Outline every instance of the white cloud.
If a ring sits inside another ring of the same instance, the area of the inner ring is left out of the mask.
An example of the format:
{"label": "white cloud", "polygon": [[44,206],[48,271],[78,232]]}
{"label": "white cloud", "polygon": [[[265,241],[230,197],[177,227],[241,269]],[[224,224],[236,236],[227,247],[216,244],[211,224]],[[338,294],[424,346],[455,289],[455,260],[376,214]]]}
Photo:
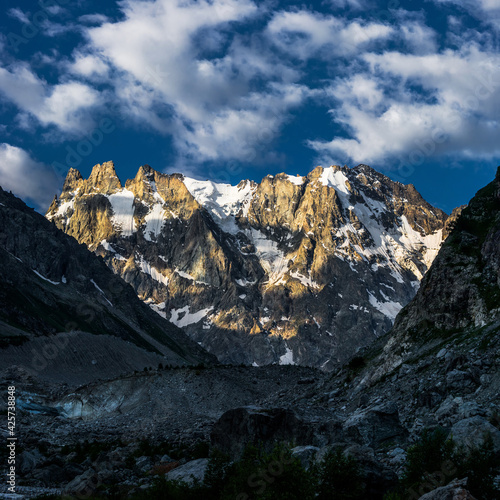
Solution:
{"label": "white cloud", "polygon": [[448,50],[440,54],[418,55],[411,55],[394,52],[389,52],[382,54],[368,54],[363,57],[370,65],[373,73],[379,72],[403,78],[406,82],[419,84],[428,92],[432,93],[438,101],[436,105],[445,105],[460,111],[466,119],[469,115],[479,113],[484,117],[490,119],[497,119],[495,105],[500,99],[500,55],[481,51],[476,45],[472,44],[457,51]]}
{"label": "white cloud", "polygon": [[500,3],[496,0],[433,0],[439,4],[452,3],[468,11],[473,16],[485,22],[500,28]]}
{"label": "white cloud", "polygon": [[[496,104],[500,101],[500,55],[482,52],[473,44],[458,51],[447,51],[440,54],[418,55],[389,52],[382,54],[366,54],[364,58],[370,66],[370,73],[337,81],[330,90],[331,95],[342,100],[339,107],[330,110],[334,119],[350,132],[350,137],[336,137],[329,141],[310,141],[310,146],[322,155],[362,162],[381,160],[397,156],[413,156],[415,165],[425,156],[455,154],[480,158],[490,158],[499,154],[498,132],[500,125]],[[420,86],[423,92],[414,92],[414,86]]]}
{"label": "white cloud", "polygon": [[495,12],[500,10],[500,6],[498,0],[433,0],[437,3],[453,3],[465,8],[476,11],[476,13],[480,11],[491,12]]}
{"label": "white cloud", "polygon": [[4,143],[0,144],[0,186],[5,190],[10,190],[25,201],[32,201],[42,213],[47,209],[55,194],[60,192],[60,180],[50,167],[34,160],[26,151],[21,148]]}
{"label": "white cloud", "polygon": [[213,113],[210,121],[200,121],[193,123],[192,128],[185,128],[182,135],[177,140],[178,149],[187,157],[194,159],[198,156],[211,160],[227,160],[233,158],[251,162],[259,155],[256,148],[263,147],[270,139],[275,137],[286,118],[288,110],[300,104],[311,94],[307,87],[296,85],[274,85],[266,94],[254,93],[242,100],[240,109],[223,109],[219,112]]}
{"label": "white cloud", "polygon": [[413,53],[422,54],[437,52],[436,32],[427,26],[417,21],[403,23],[401,26],[401,30],[402,36]]}
{"label": "white cloud", "polygon": [[69,69],[71,73],[88,78],[99,77],[103,77],[107,75],[109,71],[109,67],[107,65],[102,59],[91,54],[74,53],[74,59]]}
{"label": "white cloud", "polygon": [[78,18],[78,21],[82,23],[95,24],[102,24],[109,21],[108,17],[104,15],[99,13],[94,13],[96,14],[89,14],[83,15]]}
{"label": "white cloud", "polygon": [[328,0],[328,3],[332,5],[332,7],[337,8],[342,8],[340,9],[349,8],[355,10],[361,10],[367,8],[369,4],[369,0]]}
{"label": "white cloud", "polygon": [[[286,119],[290,109],[301,104],[307,97],[307,88],[294,84],[300,76],[299,72],[282,61],[256,42],[250,42],[229,24],[242,22],[262,13],[251,0],[221,0],[190,2],[159,0],[152,2],[136,2],[128,0],[122,4],[124,19],[117,22],[107,22],[86,32],[90,42],[84,49],[84,54],[75,52],[72,70],[82,75],[104,74],[107,69],[113,72],[109,81],[124,112],[135,121],[172,136],[179,153],[197,162],[241,156],[243,150],[251,152],[260,139],[261,131],[275,135]],[[216,56],[211,55],[215,49],[220,53]],[[256,79],[262,82],[257,90]]]}
{"label": "white cloud", "polygon": [[[39,67],[50,65],[60,71],[58,83],[52,84],[38,77],[25,62],[0,69],[0,94],[20,108],[17,123],[27,127],[36,120],[43,126],[53,126],[65,134],[82,134],[93,126],[92,113],[108,105],[130,124],[171,137],[181,163],[236,159],[251,161],[280,133],[293,111],[312,98],[328,104],[331,116],[341,130],[332,140],[312,140],[308,143],[320,154],[368,162],[413,152],[415,145],[444,130],[448,139],[434,142],[434,154],[493,155],[497,150],[495,135],[499,122],[495,112],[500,96],[498,89],[500,60],[490,38],[471,27],[456,25],[464,16],[449,19],[449,31],[439,38],[439,43],[447,43],[456,50],[439,51],[438,34],[425,23],[425,12],[391,8],[391,25],[364,20],[359,12],[344,14],[341,9],[368,10],[375,5],[371,0],[326,0],[320,4],[325,12],[331,6],[330,15],[305,8],[268,11],[270,3],[248,0],[125,0],[118,3],[122,16],[116,21],[100,14],[88,14],[79,18],[79,24],[60,25],[49,20],[43,26],[46,34],[55,35],[66,29],[81,31],[85,41],[74,49],[70,58],[60,61],[63,50],[31,59]],[[464,6],[494,18],[498,9],[498,0],[465,0]],[[23,22],[23,12],[14,8],[10,14]],[[459,5],[458,0],[434,0],[439,3],[454,2]],[[393,51],[379,52],[390,43]]]}
{"label": "white cloud", "polygon": [[327,93],[342,102],[350,101],[355,103],[358,107],[369,110],[374,110],[384,102],[384,94],[382,90],[375,80],[363,74],[357,74],[350,78],[338,81],[336,85],[327,89]]}
{"label": "white cloud", "polygon": [[70,133],[82,132],[89,129],[92,124],[92,120],[86,112],[99,103],[100,99],[98,92],[86,85],[76,81],[51,85],[37,77],[26,64],[18,63],[10,70],[0,67],[0,93],[15,104],[21,111],[21,119],[26,119],[22,115],[29,115],[35,118],[44,126],[55,125],[61,130]]}
{"label": "white cloud", "polygon": [[22,23],[23,24],[30,24],[30,21],[28,17],[25,12],[24,12],[19,8],[12,8],[8,11],[8,15],[16,19]]}
{"label": "white cloud", "polygon": [[377,23],[368,23],[362,24],[357,20],[349,22],[340,17],[326,16],[319,13],[305,10],[298,11],[282,11],[275,14],[268,25],[267,30],[270,40],[283,51],[304,60],[319,56],[331,59],[335,55],[348,55],[357,51],[360,46],[378,40],[388,39],[394,31],[392,27]]}

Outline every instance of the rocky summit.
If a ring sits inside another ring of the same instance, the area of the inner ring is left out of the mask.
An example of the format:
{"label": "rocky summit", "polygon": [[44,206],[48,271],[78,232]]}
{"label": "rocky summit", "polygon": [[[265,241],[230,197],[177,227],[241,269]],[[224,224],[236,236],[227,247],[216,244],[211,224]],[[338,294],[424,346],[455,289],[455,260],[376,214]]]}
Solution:
{"label": "rocky summit", "polygon": [[94,167],[89,178],[84,180],[78,170],[70,169],[61,196],[55,198],[46,215],[55,225],[104,258],[108,266],[134,288],[138,296],[159,314],[181,328],[222,362],[262,366],[273,363],[306,365],[331,370],[388,331],[400,309],[412,299],[455,219],[427,203],[413,186],[395,182],[367,166],[316,168],[305,177],[282,174],[266,176],[260,183],[241,181],[237,186],[197,180],[179,174],[165,175],[146,165],[140,167],[136,177],[122,184],[111,161]]}

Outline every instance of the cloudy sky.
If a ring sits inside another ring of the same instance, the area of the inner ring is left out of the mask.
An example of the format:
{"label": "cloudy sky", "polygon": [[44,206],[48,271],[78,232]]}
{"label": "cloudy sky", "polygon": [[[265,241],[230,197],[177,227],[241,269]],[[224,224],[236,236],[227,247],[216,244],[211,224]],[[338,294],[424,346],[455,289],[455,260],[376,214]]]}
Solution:
{"label": "cloudy sky", "polygon": [[68,167],[77,167],[86,177],[94,164],[113,159],[121,180],[134,176],[139,166],[146,163],[163,172],[181,172],[204,179],[235,183],[244,178],[259,180],[268,173],[305,174],[317,165],[366,163],[397,181],[415,184],[427,200],[448,212],[469,200],[475,191],[491,180],[500,161],[500,0],[326,0],[307,3],[272,0],[127,0],[119,1],[5,0],[0,17],[0,183],[43,211],[60,189]]}

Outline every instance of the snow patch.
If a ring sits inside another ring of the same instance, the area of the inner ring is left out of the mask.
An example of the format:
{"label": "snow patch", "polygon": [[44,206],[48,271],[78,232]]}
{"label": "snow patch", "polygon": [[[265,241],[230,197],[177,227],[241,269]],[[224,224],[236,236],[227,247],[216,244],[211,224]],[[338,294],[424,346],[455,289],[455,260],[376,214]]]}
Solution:
{"label": "snow patch", "polygon": [[116,251],[106,239],[105,239],[101,241],[100,244],[105,250],[112,253],[116,253]]}
{"label": "snow patch", "polygon": [[141,271],[146,274],[150,275],[152,279],[167,286],[169,282],[169,278],[165,276],[156,268],[151,266],[151,264],[145,261],[143,256],[140,254],[137,264]]}
{"label": "snow patch", "polygon": [[236,279],[235,282],[237,284],[240,286],[245,287],[250,286],[256,284],[257,281],[249,281],[245,279]]}
{"label": "snow patch", "polygon": [[287,175],[288,181],[295,185],[301,185],[304,183],[305,179],[305,178],[301,176],[297,176]]}
{"label": "snow patch", "polygon": [[52,216],[50,217],[53,218],[59,216],[64,216],[68,210],[73,209],[74,207],[74,200],[70,200],[63,203],[59,206],[56,213]]}
{"label": "snow patch", "polygon": [[379,302],[373,294],[373,293],[368,291],[369,299],[370,304],[379,311],[387,317],[393,322],[399,312],[403,307],[400,303],[392,301]]}
{"label": "snow patch", "polygon": [[[171,314],[170,321],[179,327],[184,327],[193,324],[197,323],[203,319],[215,307],[211,306],[193,313],[190,313],[190,306],[187,305],[182,308],[178,309],[172,309]],[[180,319],[179,316],[184,313]]]}
{"label": "snow patch", "polygon": [[252,228],[249,230],[245,230],[246,233],[252,241],[261,265],[262,267],[268,275],[270,282],[278,281],[287,270],[288,260],[283,252],[278,247],[277,243],[271,240],[258,230]]}
{"label": "snow patch", "polygon": [[155,304],[157,303],[151,302],[147,304],[149,305],[149,307],[158,314],[165,319],[167,319],[165,310],[165,303]]}
{"label": "snow patch", "polygon": [[279,365],[295,365],[295,363],[293,357],[293,351],[287,346],[285,347],[286,351],[279,359]]}
{"label": "snow patch", "polygon": [[144,238],[149,241],[152,241],[152,236],[157,237],[161,232],[163,224],[166,211],[164,209],[163,205],[163,201],[159,195],[156,192],[155,194],[162,201],[153,205],[144,220],[146,224],[144,231]]}
{"label": "snow patch", "polygon": [[56,282],[49,279],[40,274],[38,271],[34,270],[32,270],[34,273],[42,279],[54,285],[59,285],[60,283],[61,282]]}
{"label": "snow patch", "polygon": [[202,281],[196,280],[194,277],[187,273],[183,271],[181,271],[176,268],[174,272],[180,276],[184,278],[195,282],[196,284],[209,285],[209,283]]}
{"label": "snow patch", "polygon": [[307,277],[301,274],[297,271],[290,273],[290,276],[300,281],[306,287],[319,289],[320,285],[309,277]]}
{"label": "snow patch", "polygon": [[121,231],[121,235],[125,237],[129,237],[136,231],[136,227],[134,219],[134,209],[133,205],[134,199],[134,194],[130,191],[124,188],[123,190],[108,196],[108,198],[112,206],[113,214],[111,221],[115,228],[116,229]]}
{"label": "snow patch", "polygon": [[103,295],[105,299],[112,308],[113,306],[113,305],[107,298],[104,292],[103,291],[96,283],[92,278],[90,281],[98,291]]}
{"label": "snow patch", "polygon": [[209,211],[214,219],[220,226],[225,231],[232,234],[239,232],[235,217],[241,209],[248,211],[248,206],[256,188],[252,183],[248,182],[239,187],[228,184],[221,184],[210,181],[200,181],[192,178],[184,177],[184,183],[189,192],[192,194],[196,201]]}

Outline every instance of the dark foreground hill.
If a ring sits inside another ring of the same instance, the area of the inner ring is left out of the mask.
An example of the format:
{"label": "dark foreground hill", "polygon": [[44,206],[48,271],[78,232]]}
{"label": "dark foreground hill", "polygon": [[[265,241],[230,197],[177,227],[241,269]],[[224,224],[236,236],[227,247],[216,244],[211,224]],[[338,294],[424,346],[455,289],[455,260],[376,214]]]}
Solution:
{"label": "dark foreground hill", "polygon": [[182,365],[210,362],[213,358],[174,325],[163,319],[137,298],[133,289],[110,270],[101,259],[64,233],[13,195],[0,189],[0,356],[3,368],[14,363],[43,375],[51,367],[57,367],[52,375],[65,377],[64,373],[87,372],[83,380],[93,377],[117,375],[124,371],[162,364]]}

